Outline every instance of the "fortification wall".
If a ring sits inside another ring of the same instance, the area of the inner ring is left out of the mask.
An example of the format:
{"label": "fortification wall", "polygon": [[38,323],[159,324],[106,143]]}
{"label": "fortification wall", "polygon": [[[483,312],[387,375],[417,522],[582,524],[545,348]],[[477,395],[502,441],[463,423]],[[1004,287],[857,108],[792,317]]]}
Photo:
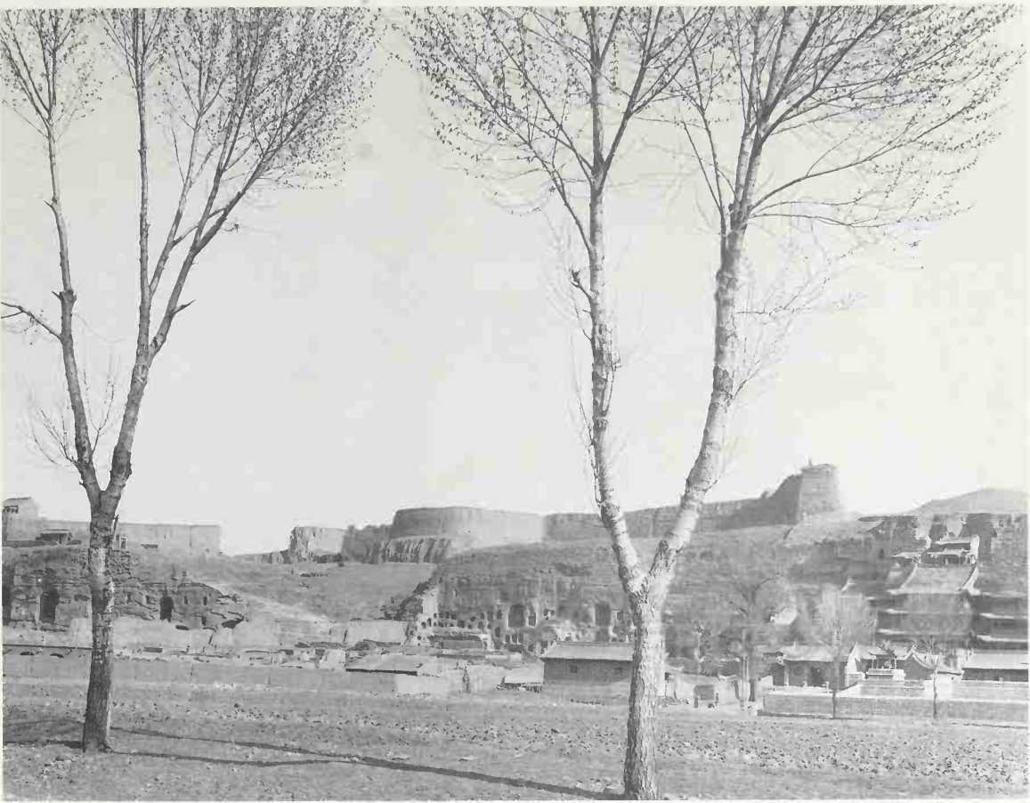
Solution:
{"label": "fortification wall", "polygon": [[812,516],[835,513],[843,510],[836,466],[827,464],[805,466],[801,469],[795,513],[798,521]]}
{"label": "fortification wall", "polygon": [[214,556],[220,554],[221,526],[215,525],[118,523],[118,533],[128,544],[151,545],[164,552]]}
{"label": "fortification wall", "polygon": [[606,532],[598,514],[582,513],[557,513],[544,516],[544,539],[553,542],[562,542],[606,538]]}
{"label": "fortification wall", "polygon": [[[294,527],[289,549],[258,557],[271,562],[289,562],[313,555],[338,555],[340,559],[364,562],[439,562],[466,551],[508,545],[588,541],[608,543],[608,536],[597,513],[558,513],[546,515],[465,507],[407,508],[396,511],[391,524],[341,530],[333,528]],[[760,498],[715,502],[703,506],[699,522],[700,531],[711,531],[795,524],[807,516],[839,511],[840,506],[835,467],[826,465],[808,467],[785,479],[775,491]],[[630,536],[638,541],[659,538],[668,532],[679,513],[676,505],[627,511],[625,517]]]}
{"label": "fortification wall", "polygon": [[512,544],[529,544],[541,542],[544,537],[544,518],[535,514],[462,507],[401,509],[396,512],[390,530],[391,540],[400,539],[445,537],[451,540],[451,553],[470,549]]}
{"label": "fortification wall", "polygon": [[[165,552],[212,556],[220,554],[221,528],[217,525],[153,523],[138,523],[118,521],[117,536],[126,543],[156,549]],[[32,499],[5,499],[3,522],[3,539],[4,543],[33,542],[46,532],[68,532],[71,538],[85,544],[89,538],[89,521],[55,519],[40,517],[38,507]]]}

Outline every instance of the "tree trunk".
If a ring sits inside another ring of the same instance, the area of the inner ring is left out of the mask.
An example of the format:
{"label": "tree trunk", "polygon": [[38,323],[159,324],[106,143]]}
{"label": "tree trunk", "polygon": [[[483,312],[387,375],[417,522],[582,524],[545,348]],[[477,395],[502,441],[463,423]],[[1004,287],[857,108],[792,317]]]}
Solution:
{"label": "tree trunk", "polygon": [[937,678],[936,671],[932,677],[932,717],[935,721],[938,717],[938,699]]}
{"label": "tree trunk", "polygon": [[836,663],[831,663],[831,718],[835,719],[837,715],[837,697],[840,677],[840,673]]}
{"label": "tree trunk", "polygon": [[747,693],[746,689],[749,687],[750,677],[750,657],[744,654],[739,660],[739,664],[740,668],[737,694],[739,706],[743,710],[746,703]]}
{"label": "tree trunk", "polygon": [[633,614],[636,627],[634,655],[632,669],[624,776],[625,798],[630,799],[657,799],[659,795],[656,761],[657,755],[657,742],[655,730],[656,711],[664,672],[662,627],[660,611],[661,605],[652,601],[635,608]]}
{"label": "tree trunk", "polygon": [[89,753],[110,750],[109,739],[113,661],[112,631],[114,600],[114,582],[110,566],[110,551],[113,538],[113,515],[103,511],[95,511],[91,515],[89,548],[87,554],[87,575],[91,592],[92,614],[92,650],[86,708],[83,729],[82,751]]}

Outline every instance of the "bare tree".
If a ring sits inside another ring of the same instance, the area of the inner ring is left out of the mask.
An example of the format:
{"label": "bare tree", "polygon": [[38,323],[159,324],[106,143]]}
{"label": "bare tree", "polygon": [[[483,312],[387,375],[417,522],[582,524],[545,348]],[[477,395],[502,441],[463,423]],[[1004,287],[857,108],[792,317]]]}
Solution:
{"label": "bare tree", "polygon": [[844,665],[855,644],[868,643],[875,633],[876,619],[865,598],[857,594],[847,594],[834,587],[825,587],[817,601],[812,626],[816,640],[827,648],[830,656],[831,672],[830,684],[831,694],[831,716],[836,719],[837,709],[837,696],[841,687]]}
{"label": "bare tree", "polygon": [[956,652],[955,640],[947,635],[931,633],[919,639],[913,644],[914,656],[923,663],[931,671],[932,713],[933,719],[937,720],[939,704],[938,678],[942,669],[954,664]]}
{"label": "bare tree", "polygon": [[620,8],[538,9],[483,8],[458,11],[434,9],[407,13],[407,31],[416,67],[429,79],[440,141],[466,157],[470,170],[494,181],[523,182],[537,206],[554,197],[576,232],[578,255],[567,276],[577,295],[591,354],[591,381],[588,438],[599,514],[612,540],[622,586],[628,595],[635,634],[624,779],[627,796],[649,799],[658,796],[654,716],[663,678],[662,614],[675,554],[663,542],[651,573],[646,572],[630,538],[614,484],[610,407],[619,360],[605,246],[605,204],[630,126],[666,94],[687,53],[708,35],[709,10],[688,11],[676,26],[665,25],[668,10]]}
{"label": "bare tree", "polygon": [[[588,439],[600,517],[609,533],[636,632],[624,777],[628,797],[657,797],[653,719],[661,680],[662,612],[680,551],[693,534],[704,498],[718,478],[729,407],[743,386],[756,375],[765,351],[741,366],[739,320],[746,314],[763,322],[788,318],[818,299],[823,281],[819,273],[789,288],[775,282],[750,295],[759,303],[745,308],[740,293],[746,234],[751,223],[781,219],[861,229],[920,218],[919,200],[936,201],[952,172],[935,159],[941,155],[964,167],[987,138],[986,117],[1013,60],[989,36],[1011,12],[1003,9],[883,8],[819,8],[486,10],[409,12],[407,29],[416,67],[429,79],[440,140],[468,158],[471,171],[509,182],[534,182],[539,191],[529,208],[555,197],[572,222],[582,247],[581,260],[567,274],[579,297],[592,359]],[[635,132],[646,118],[677,119],[663,102],[671,96],[680,98],[678,121],[687,138],[719,223],[712,380],[705,424],[674,522],[646,568],[631,542],[615,486],[610,410],[619,359],[605,250],[605,203],[616,161],[631,125]],[[836,137],[792,178],[779,178],[794,162],[787,156],[774,176],[767,155],[773,140],[790,140],[803,156],[814,152],[804,141],[816,135]],[[722,119],[737,136],[726,158],[716,126]],[[858,175],[872,178],[854,187],[839,180]]]}
{"label": "bare tree", "polygon": [[[720,554],[716,565],[704,571],[714,589],[713,609],[717,618],[718,641],[725,652],[737,659],[739,668],[741,706],[757,700],[757,690],[762,668],[763,651],[777,647],[787,633],[787,626],[777,624],[774,618],[793,607],[794,595],[788,578],[793,555],[776,544],[758,542],[729,545]],[[684,568],[689,572],[697,567]]]}
{"label": "bare tree", "polygon": [[[826,297],[843,258],[865,245],[951,215],[961,207],[949,194],[955,178],[974,164],[984,144],[997,133],[991,125],[1000,89],[1022,54],[1000,42],[997,29],[1013,15],[1014,7],[870,6],[756,7],[719,9],[712,23],[719,33],[716,47],[690,49],[687,68],[677,71],[673,89],[681,102],[677,114],[661,113],[660,120],[674,123],[685,139],[688,165],[702,178],[701,194],[717,226],[718,240],[716,364],[728,372],[713,388],[713,399],[730,400],[778,356],[800,312],[839,305]],[[758,232],[786,250],[777,264],[749,265],[746,246]]]}
{"label": "bare tree", "polygon": [[[51,323],[42,308],[7,299],[4,311],[47,333],[60,346],[72,418],[74,450],[67,455],[76,468],[90,506],[90,536],[86,566],[91,589],[93,646],[83,734],[84,751],[108,750],[111,698],[113,583],[109,559],[118,507],[132,470],[132,448],[149,374],[179,315],[194,302],[182,299],[188,280],[203,253],[244,201],[266,186],[323,174],[338,162],[344,137],[355,123],[370,86],[369,56],[376,42],[376,15],[361,10],[267,9],[195,10],[166,9],[100,12],[44,10],[5,12],[0,20],[0,44],[8,101],[42,138],[48,158],[49,202],[57,237],[59,323]],[[134,356],[106,484],[100,479],[76,345],[76,297],[72,256],[59,173],[62,135],[98,98],[98,66],[104,53],[113,54],[121,80],[128,80],[136,111],[139,183],[136,235],[138,246],[138,310]],[[156,126],[166,134],[180,174],[172,213],[153,252],[151,238],[152,129]]]}

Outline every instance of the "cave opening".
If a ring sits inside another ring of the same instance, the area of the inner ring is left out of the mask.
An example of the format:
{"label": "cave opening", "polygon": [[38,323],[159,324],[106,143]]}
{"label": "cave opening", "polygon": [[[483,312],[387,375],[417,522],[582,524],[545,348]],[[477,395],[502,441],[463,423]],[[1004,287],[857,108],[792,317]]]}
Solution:
{"label": "cave opening", "polygon": [[160,604],[160,620],[165,621],[171,621],[174,608],[174,602],[170,595],[166,594],[162,597]]}
{"label": "cave opening", "polygon": [[40,597],[39,604],[39,621],[52,624],[56,622],[56,614],[60,599],[59,593],[56,589],[51,587],[44,590]]}
{"label": "cave opening", "polygon": [[519,602],[510,607],[508,618],[508,628],[519,628],[525,626],[526,622],[526,615],[525,606]]}

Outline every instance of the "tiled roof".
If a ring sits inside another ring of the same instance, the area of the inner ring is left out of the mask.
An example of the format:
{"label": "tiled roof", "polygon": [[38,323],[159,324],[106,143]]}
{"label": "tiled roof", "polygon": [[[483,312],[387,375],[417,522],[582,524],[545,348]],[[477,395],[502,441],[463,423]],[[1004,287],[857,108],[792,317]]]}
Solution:
{"label": "tiled roof", "polygon": [[820,645],[801,645],[797,646],[791,646],[782,648],[781,653],[784,661],[793,661],[797,662],[801,661],[825,663],[832,661],[832,656],[831,652],[827,647]]}
{"label": "tiled roof", "polygon": [[414,674],[428,661],[427,656],[409,655],[394,653],[379,655],[368,655],[347,666],[348,671],[380,672]]}
{"label": "tiled roof", "polygon": [[870,660],[881,657],[885,657],[889,655],[888,651],[878,646],[856,644],[851,652],[851,656],[858,660]]}
{"label": "tiled roof", "polygon": [[503,682],[510,685],[533,684],[539,684],[543,682],[543,668],[541,664],[532,664],[525,666],[516,668],[506,673],[503,678]]}
{"label": "tiled roof", "polygon": [[917,565],[905,581],[901,583],[896,590],[900,593],[929,593],[946,594],[959,592],[968,581],[976,567],[971,565],[949,566],[929,566]]}
{"label": "tiled roof", "polygon": [[627,662],[632,661],[633,653],[633,645],[625,643],[564,642],[560,642],[554,645],[543,654],[542,659],[564,659]]}

